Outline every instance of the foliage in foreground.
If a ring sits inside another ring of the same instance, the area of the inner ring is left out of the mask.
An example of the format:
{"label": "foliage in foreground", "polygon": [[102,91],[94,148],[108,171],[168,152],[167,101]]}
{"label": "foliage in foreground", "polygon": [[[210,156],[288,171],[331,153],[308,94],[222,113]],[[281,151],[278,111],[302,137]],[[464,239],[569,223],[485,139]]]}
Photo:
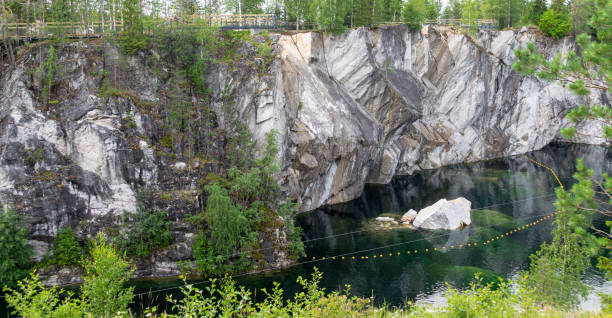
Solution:
{"label": "foliage in foreground", "polygon": [[[147,317],[341,317],[508,317],[560,317],[568,314],[553,308],[542,308],[534,301],[533,294],[516,282],[500,280],[497,284],[484,284],[478,274],[467,290],[462,291],[449,287],[447,294],[447,305],[438,307],[427,305],[408,303],[405,308],[375,307],[371,298],[365,299],[350,295],[350,285],[342,292],[328,292],[319,285],[322,275],[316,268],[310,280],[298,277],[297,282],[303,289],[290,298],[286,296],[277,282],[271,290],[260,290],[267,297],[259,302],[254,301],[254,294],[243,287],[238,285],[229,277],[220,280],[212,279],[208,287],[200,289],[186,283],[181,289],[182,295],[179,300],[168,296],[168,301],[173,304],[173,313],[160,312],[154,307],[146,308],[143,314]],[[20,282],[17,289],[8,291],[7,301],[15,314],[28,318],[39,317],[135,317],[127,308],[132,289],[116,289],[124,280],[113,282],[106,280],[112,276],[85,276],[86,284],[98,286],[107,283],[112,283],[108,293],[89,293],[79,298],[73,294],[56,288],[45,289],[36,274],[32,274],[30,278]],[[112,253],[108,254],[110,245],[99,245],[93,249],[97,251],[91,264],[96,268],[103,266],[112,259],[123,263],[123,259]],[[129,267],[113,266],[120,277],[130,272]],[[585,312],[583,316],[594,317],[599,315]]]}
{"label": "foliage in foreground", "polygon": [[85,269],[84,282],[80,288],[80,297],[75,297],[73,293],[55,288],[46,289],[40,281],[37,274],[33,273],[26,279],[17,283],[17,287],[13,289],[5,287],[6,301],[13,310],[13,314],[28,318],[49,317],[114,317],[127,315],[127,307],[133,298],[133,287],[125,288],[125,283],[130,279],[133,269],[124,256],[120,255],[112,245],[107,243],[105,239],[100,233],[94,242],[90,253],[91,259],[84,260],[82,264]]}

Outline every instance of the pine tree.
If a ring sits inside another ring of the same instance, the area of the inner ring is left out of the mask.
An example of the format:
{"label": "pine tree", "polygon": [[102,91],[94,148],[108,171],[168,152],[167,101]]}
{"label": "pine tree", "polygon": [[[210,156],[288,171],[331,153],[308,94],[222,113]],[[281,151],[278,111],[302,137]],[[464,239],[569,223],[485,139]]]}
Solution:
{"label": "pine tree", "polygon": [[29,272],[30,257],[33,251],[28,243],[29,232],[20,216],[11,209],[4,209],[0,208],[0,285],[11,287],[15,285],[16,281],[24,277]]}
{"label": "pine tree", "polygon": [[408,27],[412,31],[420,31],[424,20],[425,12],[425,2],[422,0],[408,0],[404,5],[402,12],[402,20]]}
{"label": "pine tree", "polygon": [[132,55],[144,49],[146,46],[147,41],[143,33],[143,27],[142,14],[139,0],[123,0],[123,15],[124,27],[120,37],[121,46],[124,53],[130,55]]}
{"label": "pine tree", "polygon": [[[561,187],[556,190],[557,197],[556,208],[559,214],[556,224],[553,242],[543,246],[541,251],[534,257],[529,272],[528,284],[534,287],[539,299],[543,302],[573,308],[584,294],[584,287],[579,279],[590,263],[588,257],[599,256],[599,267],[609,273],[612,268],[610,258],[612,247],[612,211],[612,177],[606,174],[597,180],[593,176],[593,172],[585,167],[581,159],[577,163],[577,173],[573,176],[577,181],[568,192]],[[517,59],[512,66],[516,71],[526,75],[536,75],[541,79],[559,81],[577,95],[582,96],[589,94],[593,90],[597,91],[612,92],[610,84],[612,77],[612,0],[598,0],[596,4],[597,14],[593,16],[589,24],[597,33],[596,41],[592,41],[588,35],[582,34],[576,38],[582,50],[582,57],[571,51],[564,60],[560,54],[551,61],[546,60],[544,56],[537,51],[533,43],[529,43],[526,48],[515,51]],[[605,123],[603,135],[612,140],[612,107],[604,105],[592,105],[573,109],[567,116],[570,121],[576,123],[584,119],[599,119]],[[605,228],[599,228],[593,223],[593,219],[597,214],[606,218]],[[577,133],[573,126],[560,131],[565,138],[573,138]],[[611,299],[607,297],[602,299],[609,308]],[[555,1],[552,6],[559,8],[561,2]]]}
{"label": "pine tree", "polygon": [[54,259],[58,265],[66,265],[77,264],[80,262],[82,250],[83,250],[80,244],[77,239],[75,234],[70,227],[66,227],[58,232],[56,239],[54,243],[53,253]]}
{"label": "pine tree", "polygon": [[450,0],[444,9],[443,13],[442,15],[444,19],[461,19],[462,17],[462,5],[460,1],[461,0]]}
{"label": "pine tree", "polygon": [[438,0],[426,0],[425,3],[425,19],[430,20],[437,20],[440,15],[441,11],[442,3]]}
{"label": "pine tree", "polygon": [[547,5],[545,0],[534,0],[528,4],[528,12],[526,16],[527,22],[533,23],[534,24],[538,24],[540,17],[547,9]]}

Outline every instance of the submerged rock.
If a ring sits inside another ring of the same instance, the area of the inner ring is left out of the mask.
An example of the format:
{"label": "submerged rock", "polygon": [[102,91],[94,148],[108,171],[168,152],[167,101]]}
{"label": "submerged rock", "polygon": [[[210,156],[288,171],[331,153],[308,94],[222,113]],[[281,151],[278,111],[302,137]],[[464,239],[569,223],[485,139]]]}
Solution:
{"label": "submerged rock", "polygon": [[417,211],[411,209],[403,215],[400,220],[404,224],[408,224],[413,222],[417,215]]}
{"label": "submerged rock", "polygon": [[439,229],[452,230],[457,229],[463,226],[471,224],[470,212],[471,206],[471,202],[462,197],[456,198],[458,199],[450,200],[442,199],[430,206],[420,210],[413,223],[414,226],[427,229]]}
{"label": "submerged rock", "polygon": [[397,224],[399,223],[393,219],[394,218],[382,216],[380,217],[376,217],[375,221],[379,222]]}
{"label": "submerged rock", "polygon": [[474,225],[481,226],[493,226],[501,228],[511,228],[516,227],[517,223],[515,218],[498,211],[491,210],[485,209],[475,209],[471,211],[471,218]]}

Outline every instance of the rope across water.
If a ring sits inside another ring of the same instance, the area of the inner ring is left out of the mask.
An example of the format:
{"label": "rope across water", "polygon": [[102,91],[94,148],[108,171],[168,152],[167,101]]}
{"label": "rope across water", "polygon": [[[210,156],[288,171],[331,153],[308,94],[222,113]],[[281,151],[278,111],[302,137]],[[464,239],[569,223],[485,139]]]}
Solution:
{"label": "rope across water", "polygon": [[[440,248],[408,249],[401,251],[388,252],[382,253],[383,249],[394,248],[421,241],[450,236],[451,232],[444,234],[380,246],[331,256],[313,257],[311,259],[295,263],[284,268],[284,269],[302,265],[326,261],[362,261],[401,256],[402,255],[412,255],[438,253],[450,251],[489,245],[499,240],[510,236],[553,218],[558,212],[556,212],[546,215],[533,216],[521,221],[531,220],[536,218],[536,220],[514,228],[503,233],[490,238],[486,240],[468,242],[464,244],[452,245],[448,247],[444,246]],[[537,161],[530,158],[525,155],[520,155],[524,158],[548,170],[555,178],[559,184],[563,189],[563,185],[560,179],[553,169]],[[135,294],[137,296],[149,295],[166,291],[180,289],[183,285],[174,286]],[[359,230],[307,240],[303,242],[308,242],[359,233],[369,230]],[[554,193],[549,192],[545,195],[534,197],[481,207],[480,209],[539,198],[547,197],[551,197]],[[266,269],[258,270],[232,276],[234,278],[280,270],[276,268],[268,268]],[[192,283],[191,286],[210,283],[210,280]],[[479,229],[483,229],[501,226],[502,224],[497,224],[484,227],[479,227]],[[376,254],[365,254],[377,251]]]}

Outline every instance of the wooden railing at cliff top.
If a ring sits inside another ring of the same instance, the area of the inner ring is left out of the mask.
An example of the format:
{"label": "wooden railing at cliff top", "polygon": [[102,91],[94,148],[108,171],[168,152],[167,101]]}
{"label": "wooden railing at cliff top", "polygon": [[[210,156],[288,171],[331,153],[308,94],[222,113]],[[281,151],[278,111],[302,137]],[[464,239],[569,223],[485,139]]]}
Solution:
{"label": "wooden railing at cliff top", "polygon": [[[5,32],[2,38],[16,38],[21,39],[25,38],[27,33],[29,37],[34,38],[42,39],[61,35],[67,37],[98,37],[105,34],[123,30],[123,21],[118,21],[113,24],[112,21],[78,22],[55,22],[37,21],[30,23],[28,32],[26,32],[27,24],[23,22],[17,23],[9,23],[5,25],[0,24],[0,32]],[[155,20],[150,24],[159,25],[170,25],[174,24],[182,26],[190,26],[194,27],[201,23],[223,29],[278,29],[285,28],[286,24],[274,15],[270,14],[248,14],[238,15],[227,14],[223,15],[213,15],[187,16],[180,18],[160,18]]]}
{"label": "wooden railing at cliff top", "polygon": [[[292,29],[296,27],[296,23],[279,20],[274,14],[245,14],[241,15],[231,14],[221,14],[219,15],[201,15],[187,16],[180,18],[159,18],[151,22],[152,25],[174,25],[196,27],[201,24],[217,27],[221,29]],[[56,36],[73,37],[98,37],[104,34],[121,31],[123,27],[123,21],[110,21],[80,22],[54,22],[36,21],[29,24],[29,31],[27,35],[32,38],[43,39]],[[425,20],[424,24],[467,27],[474,26],[481,28],[497,28],[497,21],[493,19],[475,19],[471,20],[465,19],[440,19],[436,20]],[[0,31],[3,38],[12,38],[25,39],[27,24],[23,22],[18,23],[0,24]],[[300,24],[300,28],[315,28],[315,24]],[[400,22],[386,22],[382,25],[403,24]]]}
{"label": "wooden railing at cliff top", "polygon": [[483,27],[496,28],[498,24],[498,21],[494,19],[471,19],[473,20],[465,19],[439,19],[435,20],[424,20],[424,24],[438,25],[451,26],[456,26],[467,27],[472,26]]}

